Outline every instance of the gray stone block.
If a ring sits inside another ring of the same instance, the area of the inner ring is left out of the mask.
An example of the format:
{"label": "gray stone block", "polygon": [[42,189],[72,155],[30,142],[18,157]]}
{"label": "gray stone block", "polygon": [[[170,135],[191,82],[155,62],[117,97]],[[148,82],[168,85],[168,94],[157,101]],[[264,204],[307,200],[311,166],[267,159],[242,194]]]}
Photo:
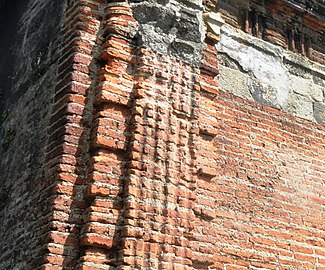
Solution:
{"label": "gray stone block", "polygon": [[315,102],[313,108],[314,112],[314,116],[318,124],[325,125],[325,103],[319,102]]}

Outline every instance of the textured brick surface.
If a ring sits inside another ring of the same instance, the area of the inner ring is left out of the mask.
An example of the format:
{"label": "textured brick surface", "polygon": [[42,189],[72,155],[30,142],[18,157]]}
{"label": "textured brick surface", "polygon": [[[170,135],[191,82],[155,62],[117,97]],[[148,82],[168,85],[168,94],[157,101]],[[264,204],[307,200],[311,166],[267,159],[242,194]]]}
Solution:
{"label": "textured brick surface", "polygon": [[[199,221],[195,227],[198,234],[205,234],[211,253],[218,256],[216,268],[225,269],[241,265],[244,269],[258,267],[269,269],[312,269],[325,267],[321,263],[324,253],[324,188],[322,180],[324,176],[324,129],[319,130],[314,126],[269,109],[220,92],[216,98],[204,94],[201,100],[206,108],[202,113],[202,117],[208,124],[208,128],[213,128],[217,124],[217,131],[207,133],[205,125],[199,141],[198,163],[202,173],[197,180],[197,206],[206,211],[206,220]],[[203,241],[199,239],[201,246]]]}
{"label": "textured brick surface", "polygon": [[[325,269],[324,211],[325,201],[324,181],[325,127],[223,91],[218,84],[218,55],[215,36],[208,34],[199,47],[195,47],[195,60],[186,58],[187,54],[177,52],[162,54],[157,46],[171,44],[165,29],[160,35],[167,39],[159,40],[160,29],[154,18],[139,16],[150,7],[147,1],[114,2],[84,0],[68,1],[66,6],[56,75],[53,79],[56,86],[49,102],[51,115],[44,124],[48,129],[48,135],[43,143],[41,176],[35,178],[34,190],[26,194],[31,197],[36,192],[36,200],[21,201],[22,209],[10,203],[0,210],[6,227],[1,228],[5,241],[0,240],[2,253],[0,263],[3,269],[78,269],[82,270],[111,269],[278,269]],[[156,1],[154,6],[167,21],[172,17],[186,14],[194,35],[203,34],[202,25],[190,16],[199,16],[204,8],[199,1]],[[184,44],[184,23],[170,27]],[[30,220],[34,220],[24,229],[28,243],[13,240]],[[13,257],[14,245],[23,250],[29,259]],[[18,212],[27,208],[31,209],[20,217],[24,223],[17,222]],[[214,8],[215,1],[204,1],[205,8]],[[317,113],[321,115],[322,105],[317,103]],[[12,223],[14,232],[5,235]],[[155,31],[155,37],[150,41],[150,31]],[[18,196],[21,188],[18,184],[15,188]],[[164,6],[170,3],[171,13]],[[33,250],[26,249],[30,242]],[[4,154],[7,161],[10,155]]]}

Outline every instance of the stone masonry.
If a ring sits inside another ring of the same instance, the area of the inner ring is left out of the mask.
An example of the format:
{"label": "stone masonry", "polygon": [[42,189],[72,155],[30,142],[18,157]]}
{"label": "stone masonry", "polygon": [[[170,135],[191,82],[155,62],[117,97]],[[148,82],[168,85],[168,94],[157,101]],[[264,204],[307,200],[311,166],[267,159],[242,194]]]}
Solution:
{"label": "stone masonry", "polygon": [[205,269],[236,270],[247,269],[304,270],[325,270],[325,100],[324,1],[267,0],[263,1],[247,0],[147,0],[139,1],[71,0],[57,1],[45,0],[14,2],[2,0],[0,4],[0,48],[5,52],[0,62],[0,270],[105,270],[157,269],[176,270]]}

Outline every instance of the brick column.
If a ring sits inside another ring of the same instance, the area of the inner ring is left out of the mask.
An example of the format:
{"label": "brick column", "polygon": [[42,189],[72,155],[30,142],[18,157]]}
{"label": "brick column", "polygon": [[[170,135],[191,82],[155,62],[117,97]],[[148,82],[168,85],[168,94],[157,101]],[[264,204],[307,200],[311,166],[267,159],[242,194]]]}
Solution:
{"label": "brick column", "polygon": [[123,264],[128,265],[127,269],[140,269],[148,267],[155,269],[191,269],[192,259],[191,240],[194,220],[193,203],[195,199],[195,162],[194,158],[195,148],[195,138],[197,134],[197,110],[198,70],[174,59],[157,55],[145,49],[140,49],[135,73],[136,78],[134,106],[132,112],[131,133],[129,153],[127,184],[124,193],[124,210],[125,216],[121,238],[123,244],[122,257]]}
{"label": "brick column", "polygon": [[[109,269],[114,266],[120,269],[193,269],[193,236],[195,215],[196,161],[198,127],[199,71],[198,65],[180,59],[179,54],[186,54],[189,45],[179,39],[178,43],[184,51],[173,50],[174,56],[163,56],[143,44],[142,28],[134,18],[130,6],[125,2],[102,3],[98,1],[74,1],[68,8],[66,39],[60,72],[55,105],[48,158],[51,177],[47,178],[53,187],[53,208],[50,212],[50,227],[46,241],[48,250],[45,260],[44,269],[61,269]],[[187,21],[192,22],[188,17],[181,25],[185,28]]]}
{"label": "brick column", "polygon": [[74,269],[81,252],[79,240],[80,230],[83,219],[83,212],[86,205],[84,195],[85,186],[84,184],[88,174],[90,129],[92,118],[94,92],[97,82],[99,66],[97,60],[98,50],[101,44],[100,38],[102,29],[103,7],[101,1],[77,1],[69,1],[66,10],[66,18],[62,38],[60,64],[58,70],[56,90],[49,134],[47,161],[45,177],[47,208],[43,209],[44,213],[44,219],[40,227],[40,233],[44,235],[43,240],[43,259],[42,269]]}

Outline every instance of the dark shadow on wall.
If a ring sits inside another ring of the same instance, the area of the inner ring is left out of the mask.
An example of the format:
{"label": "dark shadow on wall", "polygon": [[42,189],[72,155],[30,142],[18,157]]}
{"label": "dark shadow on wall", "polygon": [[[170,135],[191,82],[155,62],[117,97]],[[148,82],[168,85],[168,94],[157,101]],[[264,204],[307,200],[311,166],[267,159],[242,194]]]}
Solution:
{"label": "dark shadow on wall", "polygon": [[19,21],[21,17],[22,12],[25,10],[27,1],[20,1],[0,0],[0,53],[1,51],[0,60],[0,115],[2,115],[5,107],[5,103],[10,94],[9,89],[11,89],[14,83],[13,79],[14,69],[15,64],[17,61],[15,51],[17,45],[21,40],[21,35],[19,35]]}
{"label": "dark shadow on wall", "polygon": [[[62,7],[63,3],[48,0],[44,5],[44,1],[20,1],[0,0],[0,102],[0,156],[2,156],[11,141],[13,131],[8,126],[4,125],[5,121],[11,118],[13,108],[16,108],[24,94],[29,91],[32,96],[34,93],[34,100],[44,93],[44,90],[49,87],[39,83],[47,74],[56,61],[57,49],[57,43],[60,31],[60,20]],[[22,102],[28,102],[31,96],[23,98]],[[50,99],[50,91],[47,91]]]}
{"label": "dark shadow on wall", "polygon": [[52,64],[56,61],[55,57],[57,48],[56,37],[60,30],[60,13],[62,9],[63,2],[59,1],[49,1],[44,4],[44,1],[20,1],[0,0],[0,50],[1,54],[0,59],[0,113],[13,104],[31,87],[43,76]]}

